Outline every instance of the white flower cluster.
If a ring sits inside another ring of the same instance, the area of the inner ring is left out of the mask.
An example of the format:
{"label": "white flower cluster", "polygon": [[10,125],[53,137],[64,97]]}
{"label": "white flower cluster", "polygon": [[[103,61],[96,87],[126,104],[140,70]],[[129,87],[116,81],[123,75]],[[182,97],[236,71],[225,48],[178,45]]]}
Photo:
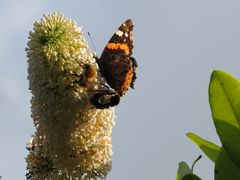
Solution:
{"label": "white flower cluster", "polygon": [[[60,13],[53,14],[44,16],[41,20],[36,22],[32,31],[29,35],[28,47],[26,48],[28,60],[28,76],[32,98],[31,102],[32,116],[36,129],[36,133],[28,144],[29,156],[26,158],[28,171],[26,179],[104,179],[111,168],[112,144],[112,129],[115,117],[113,108],[101,109],[94,108],[89,99],[98,88],[101,81],[98,73],[98,68],[93,57],[93,53],[89,49],[86,41],[80,28],[78,28],[75,22],[66,18]],[[93,70],[91,78],[87,77],[89,65]]]}

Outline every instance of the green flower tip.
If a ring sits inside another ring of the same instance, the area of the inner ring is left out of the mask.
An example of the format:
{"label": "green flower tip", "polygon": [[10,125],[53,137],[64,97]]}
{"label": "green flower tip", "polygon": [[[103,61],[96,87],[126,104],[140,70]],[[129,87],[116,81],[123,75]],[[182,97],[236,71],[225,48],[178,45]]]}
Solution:
{"label": "green flower tip", "polygon": [[34,50],[41,51],[41,50],[47,54],[49,58],[53,60],[57,60],[57,57],[62,57],[66,58],[75,56],[81,53],[81,49],[87,48],[87,44],[84,38],[80,27],[79,29],[76,24],[73,20],[65,18],[63,14],[59,13],[54,13],[50,15],[45,15],[41,20],[36,22],[34,26],[33,32],[30,32],[29,41],[28,45],[30,50]]}

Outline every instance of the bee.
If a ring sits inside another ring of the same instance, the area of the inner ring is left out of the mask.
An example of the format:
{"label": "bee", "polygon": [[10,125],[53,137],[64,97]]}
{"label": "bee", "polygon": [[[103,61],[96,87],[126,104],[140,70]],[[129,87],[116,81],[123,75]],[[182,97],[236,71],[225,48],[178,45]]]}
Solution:
{"label": "bee", "polygon": [[78,83],[79,85],[85,87],[89,87],[87,86],[91,83],[93,83],[97,76],[97,71],[96,66],[89,64],[81,64],[79,65],[83,68],[84,72],[80,75],[76,74],[70,74],[76,76],[79,78],[79,79],[73,82],[75,83]]}
{"label": "bee", "polygon": [[95,66],[93,65],[86,64],[84,67],[85,68],[85,72],[83,76],[84,77],[86,81],[91,82],[95,81],[94,80],[97,76],[97,71]]}

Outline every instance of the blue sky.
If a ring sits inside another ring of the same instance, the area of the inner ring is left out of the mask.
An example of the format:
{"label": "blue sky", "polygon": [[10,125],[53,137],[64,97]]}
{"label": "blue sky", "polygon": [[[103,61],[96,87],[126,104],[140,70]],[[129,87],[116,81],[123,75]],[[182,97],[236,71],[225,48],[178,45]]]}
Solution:
{"label": "blue sky", "polygon": [[[144,1],[134,0],[130,1],[96,0],[81,1],[73,0],[52,1],[42,0],[35,1],[25,0],[5,0],[1,2],[0,13],[1,26],[0,31],[0,130],[0,175],[6,180],[14,180],[25,179],[25,158],[27,154],[25,143],[34,131],[30,108],[30,101],[31,95],[28,89],[27,72],[27,60],[25,50],[29,32],[33,26],[33,22],[40,19],[42,15],[54,12],[62,12],[66,17],[74,19],[79,26],[83,26],[84,33],[90,31],[99,55],[112,34],[125,19],[132,18],[134,25],[134,56],[137,60],[139,67],[137,71],[138,78],[135,85],[135,90],[129,90],[116,109],[117,117],[116,124],[113,130],[113,168],[107,179],[116,180],[174,179],[179,161],[184,160],[191,164],[198,155],[203,153],[185,137],[185,133],[192,131],[203,137],[213,141],[219,143],[212,121],[208,101],[208,85],[211,72],[215,69],[222,69],[235,76],[240,78],[240,13],[239,9],[240,1],[234,0],[203,0],[199,1],[191,0],[154,0]],[[213,180],[213,164],[204,155],[195,168],[195,172],[205,180]],[[91,48],[90,39],[85,36]]]}

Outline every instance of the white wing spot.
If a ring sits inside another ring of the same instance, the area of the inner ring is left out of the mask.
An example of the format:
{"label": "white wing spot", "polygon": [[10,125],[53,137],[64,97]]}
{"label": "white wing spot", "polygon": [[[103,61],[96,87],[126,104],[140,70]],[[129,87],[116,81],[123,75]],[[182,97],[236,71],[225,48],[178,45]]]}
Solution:
{"label": "white wing spot", "polygon": [[121,37],[123,34],[123,32],[119,30],[118,30],[114,33],[117,35]]}
{"label": "white wing spot", "polygon": [[125,37],[128,37],[128,33],[125,33]]}

